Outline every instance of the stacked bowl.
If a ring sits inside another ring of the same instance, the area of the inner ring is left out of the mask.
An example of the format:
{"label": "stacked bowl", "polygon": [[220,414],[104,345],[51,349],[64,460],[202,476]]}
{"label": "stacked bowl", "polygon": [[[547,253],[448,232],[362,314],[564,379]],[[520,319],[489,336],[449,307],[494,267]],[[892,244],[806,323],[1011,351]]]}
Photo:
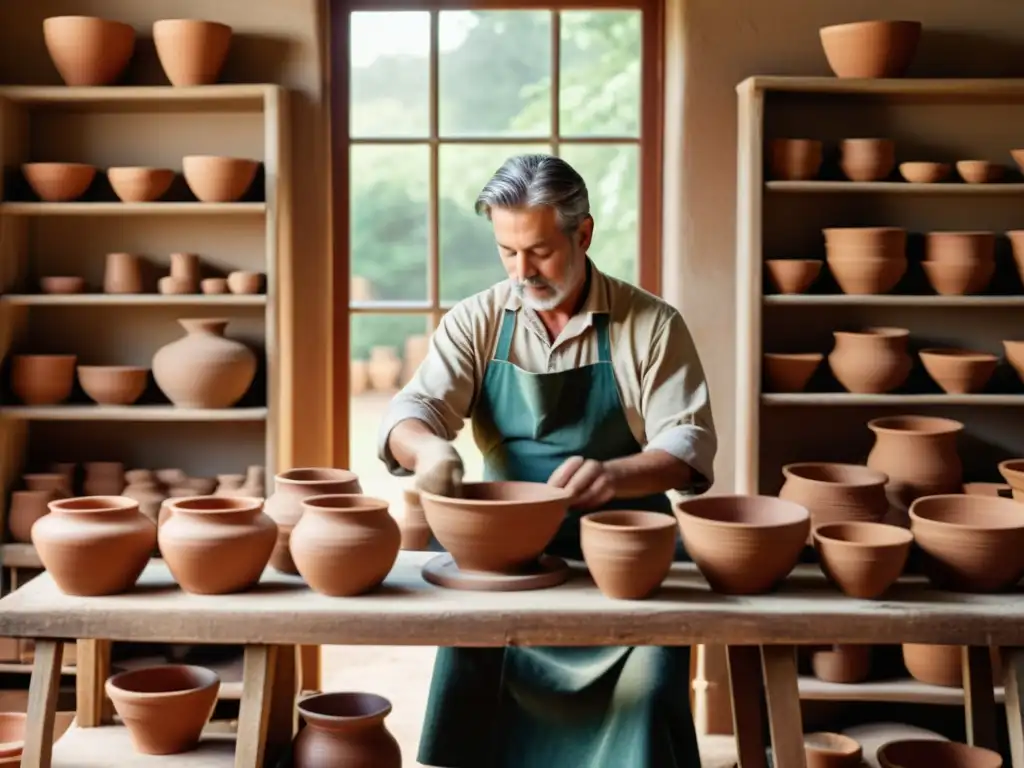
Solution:
{"label": "stacked bowl", "polygon": [[899,282],[907,270],[906,245],[906,230],[895,227],[841,227],[824,229],[827,262],[834,278],[842,291],[848,294],[882,294],[892,290]]}
{"label": "stacked bowl", "polygon": [[928,232],[925,237],[925,256],[922,266],[929,282],[938,294],[945,295],[962,295],[978,293],[987,288],[995,272],[995,233],[986,231]]}

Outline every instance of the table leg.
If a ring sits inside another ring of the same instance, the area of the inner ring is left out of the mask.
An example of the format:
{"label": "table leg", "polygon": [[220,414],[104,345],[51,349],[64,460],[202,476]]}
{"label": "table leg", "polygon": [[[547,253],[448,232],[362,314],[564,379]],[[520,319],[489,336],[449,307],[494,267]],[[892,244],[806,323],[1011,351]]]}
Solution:
{"label": "table leg", "polygon": [[771,739],[774,768],[807,768],[803,737],[802,715],[799,695],[796,651],[793,646],[761,646],[765,690]]}
{"label": "table leg", "polygon": [[295,715],[294,710],[296,679],[296,648],[292,646],[276,646],[254,645],[245,647],[243,666],[243,687],[236,743],[235,768],[260,768],[274,759],[281,750],[287,749],[294,734]]}
{"label": "table leg", "polygon": [[739,768],[767,768],[761,703],[763,699],[761,682],[762,676],[761,658],[757,646],[728,646],[726,650],[734,734],[736,741]]}
{"label": "table leg", "polygon": [[105,681],[110,676],[112,642],[108,640],[90,639],[77,641],[76,708],[76,723],[79,728],[91,728],[113,723],[113,712],[105,693]]}
{"label": "table leg", "polygon": [[964,646],[962,650],[962,670],[965,701],[966,735],[968,744],[998,751],[998,745],[996,733],[996,710],[992,672],[991,654],[987,646],[974,647]]}
{"label": "table leg", "polygon": [[63,640],[36,639],[34,659],[28,698],[27,719],[21,764],[22,768],[50,768],[52,753],[54,728],[63,654]]}
{"label": "table leg", "polygon": [[1022,706],[1022,692],[1024,692],[1024,648],[1002,648],[1001,652],[1004,675],[1005,705],[1007,717],[1009,742],[1011,755],[1011,764],[1013,768],[1024,768],[1024,706]]}
{"label": "table leg", "polygon": [[304,645],[298,647],[299,665],[299,691],[319,691],[321,683],[321,667],[320,646],[314,645]]}

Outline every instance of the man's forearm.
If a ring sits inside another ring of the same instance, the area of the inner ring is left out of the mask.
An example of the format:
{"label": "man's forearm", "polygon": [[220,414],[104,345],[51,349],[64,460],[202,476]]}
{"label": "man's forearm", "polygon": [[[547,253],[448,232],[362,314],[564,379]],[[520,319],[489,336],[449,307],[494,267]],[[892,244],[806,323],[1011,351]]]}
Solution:
{"label": "man's forearm", "polygon": [[424,443],[438,438],[426,422],[411,418],[400,421],[391,431],[388,438],[388,447],[395,459],[404,468],[410,471],[415,470],[416,458],[419,450]]}
{"label": "man's forearm", "polygon": [[605,467],[611,473],[617,498],[636,498],[666,492],[671,489],[687,487],[692,480],[693,472],[689,465],[664,450],[654,449],[606,462]]}

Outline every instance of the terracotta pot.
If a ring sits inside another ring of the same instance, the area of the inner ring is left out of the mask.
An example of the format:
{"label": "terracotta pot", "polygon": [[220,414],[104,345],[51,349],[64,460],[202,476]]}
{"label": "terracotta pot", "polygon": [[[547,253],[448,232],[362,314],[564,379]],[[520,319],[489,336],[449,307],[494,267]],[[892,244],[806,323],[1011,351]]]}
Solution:
{"label": "terracotta pot", "polygon": [[232,294],[249,295],[259,294],[263,286],[263,274],[259,272],[241,271],[232,271],[226,278],[227,286]]}
{"label": "terracotta pot", "polygon": [[70,295],[83,293],[86,287],[86,283],[83,277],[76,276],[46,276],[39,279],[41,293],[48,294]]}
{"label": "terracotta pot", "polygon": [[24,163],[21,167],[25,179],[36,194],[43,202],[70,202],[78,199],[86,192],[95,178],[96,170],[95,166],[79,163],[43,162]]}
{"label": "terracotta pot", "polygon": [[141,260],[138,255],[126,253],[109,253],[106,257],[104,280],[104,292],[112,294],[135,294],[142,293],[143,289]]}
{"label": "terracotta pot", "polygon": [[846,227],[824,229],[826,259],[834,278],[843,292],[850,294],[877,294],[889,292],[897,285],[907,270],[906,247],[906,231],[900,228],[888,227]]}
{"label": "terracotta pot", "polygon": [[197,747],[201,733],[213,713],[220,687],[220,677],[211,670],[196,666],[171,664],[136,669],[113,675],[105,682],[105,691],[128,731],[136,753],[152,755],[170,755],[191,751]]}
{"label": "terracotta pot", "polygon": [[148,383],[149,368],[130,366],[81,366],[77,368],[79,382],[85,394],[97,403],[103,405],[132,405],[141,397]]}
{"label": "terracotta pot", "polygon": [[863,750],[860,744],[854,739],[839,733],[816,732],[804,735],[804,745],[806,761],[806,768],[860,768],[862,762]]}
{"label": "terracotta pot", "polygon": [[368,362],[364,360],[352,360],[350,363],[350,395],[354,397],[365,393],[369,387]]}
{"label": "terracotta pot", "polygon": [[537,560],[554,537],[567,513],[571,498],[570,491],[543,483],[504,481],[463,482],[461,497],[455,498],[420,491],[420,497],[427,522],[441,546],[451,554],[460,571],[515,574]]}
{"label": "terracotta pot", "polygon": [[226,278],[215,277],[203,279],[200,284],[202,293],[210,295],[217,295],[226,294],[229,292]]}
{"label": "terracotta pot", "polygon": [[801,294],[807,291],[820,274],[823,265],[822,261],[814,259],[774,259],[765,261],[767,271],[772,282],[781,294]]}
{"label": "terracotta pot", "polygon": [[822,46],[829,65],[836,76],[842,78],[891,78],[903,76],[913,60],[921,36],[922,24],[916,21],[869,20],[822,27],[819,32]]}
{"label": "terracotta pot", "polygon": [[893,741],[882,745],[877,752],[877,758],[881,768],[1002,768],[1003,763],[1001,755],[997,752],[984,748],[951,741],[943,741],[924,738]]}
{"label": "terracotta pot", "polygon": [[113,496],[120,495],[125,487],[124,474],[124,465],[120,462],[111,462],[98,461],[84,463],[85,477],[83,483],[83,490],[86,496]]}
{"label": "terracotta pot", "polygon": [[65,84],[69,86],[105,86],[113,84],[120,78],[134,53],[136,34],[131,26],[122,22],[86,16],[59,16],[43,19],[43,36],[48,53]]}
{"label": "terracotta pot", "polygon": [[834,645],[826,649],[812,651],[811,659],[813,674],[817,679],[827,682],[846,684],[865,682],[870,675],[873,650],[872,645]]}
{"label": "terracotta pot", "polygon": [[65,402],[72,393],[75,377],[75,367],[77,359],[75,355],[24,355],[14,355],[11,373],[11,390],[25,405],[55,405]]}
{"label": "terracotta pot", "polygon": [[842,293],[854,295],[875,295],[887,293],[893,290],[907,272],[908,262],[905,257],[886,258],[873,256],[865,257],[848,257],[830,256],[827,260],[831,272]]}
{"label": "terracotta pot", "polygon": [[965,182],[974,184],[983,183],[993,183],[999,181],[1005,173],[1005,169],[1003,165],[984,160],[961,160],[956,163],[956,168],[960,176]]}
{"label": "terracotta pot", "polygon": [[16,712],[0,712],[0,764],[15,768],[21,764],[20,758],[23,752],[27,718],[26,713]]}
{"label": "terracotta pot", "polygon": [[32,527],[31,537],[43,566],[50,574],[60,590],[68,595],[93,596],[119,594],[132,588],[146,565],[156,541],[156,527],[139,512],[138,504],[134,500],[116,496],[89,496],[49,501],[50,514],[39,519]]}
{"label": "terracotta pot", "polygon": [[128,203],[157,201],[166,194],[174,180],[176,174],[172,169],[143,167],[112,167],[107,170],[108,179],[118,199]]}
{"label": "terracotta pot", "polygon": [[254,380],[257,368],[256,354],[244,344],[224,337],[229,320],[217,318],[185,318],[178,321],[187,332],[185,336],[164,346],[153,355],[152,370],[157,384],[175,406],[190,408],[228,408],[234,406],[246,393]]}
{"label": "terracotta pot", "polygon": [[899,165],[900,174],[907,182],[923,184],[943,182],[952,173],[952,165],[948,163],[934,162],[919,162],[904,162]]}
{"label": "terracotta pot", "polygon": [[393,347],[380,346],[372,348],[368,368],[369,385],[375,390],[387,392],[397,389],[398,380],[402,367],[402,362]]}
{"label": "terracotta pot", "polygon": [[584,515],[580,522],[581,550],[591,576],[603,594],[612,599],[639,600],[651,596],[660,586],[669,572],[675,551],[677,523],[671,516],[655,512],[611,510]]}
{"label": "terracotta pot", "polygon": [[868,422],[867,426],[875,435],[875,442],[868,455],[867,465],[888,474],[887,493],[891,505],[900,510],[906,510],[915,499],[922,496],[937,494],[958,493],[962,485],[962,464],[957,449],[958,434],[963,430],[963,424],[954,420],[937,417],[908,415],[877,418]]}
{"label": "terracotta pot", "polygon": [[264,511],[277,524],[278,536],[270,561],[271,566],[281,572],[293,574],[299,573],[289,551],[290,533],[303,515],[302,500],[316,496],[346,494],[359,495],[363,493],[358,477],[348,470],[336,468],[296,468],[276,474],[274,478],[274,492],[265,500]]}
{"label": "terracotta pot", "polygon": [[861,331],[834,331],[835,345],[828,357],[829,364],[833,374],[839,383],[851,393],[881,394],[893,391],[905,383],[914,365],[908,351],[909,329],[881,327],[865,329]]}
{"label": "terracotta pot", "polygon": [[297,710],[307,725],[299,731],[293,745],[293,768],[335,768],[365,766],[375,768],[402,768],[402,758],[399,744],[387,729],[384,721],[391,711],[391,702],[373,693],[319,693],[301,700],[297,705]]}
{"label": "terracotta pot", "polygon": [[259,161],[243,158],[195,155],[183,157],[183,171],[186,182],[199,201],[210,203],[228,203],[238,201],[248,190],[255,178],[259,165]]}
{"label": "terracotta pot", "polygon": [[54,492],[46,490],[20,490],[12,492],[8,513],[8,524],[12,539],[16,542],[25,543],[31,543],[31,530],[36,521],[49,513],[48,503],[55,499]]}
{"label": "terracotta pot", "polygon": [[1011,245],[1011,250],[1020,280],[1024,283],[1024,230],[1012,230],[1005,233]]}
{"label": "terracotta pot", "polygon": [[1018,502],[1002,498],[948,494],[923,497],[914,501],[909,510],[912,531],[921,554],[922,569],[935,588],[955,591],[986,593],[1004,591],[1016,585],[1024,574],[1024,515]]}
{"label": "terracotta pot", "polygon": [[431,531],[426,519],[420,499],[419,492],[413,488],[403,488],[404,514],[399,524],[402,538],[401,549],[406,550],[426,550],[431,538]]}
{"label": "terracotta pot", "polygon": [[884,181],[892,172],[895,166],[895,143],[892,139],[870,138],[852,138],[843,140],[839,143],[840,155],[840,167],[848,179],[859,182]]}
{"label": "terracotta pot", "polygon": [[1003,344],[1006,360],[1024,382],[1024,341],[1020,340],[1003,340]]}
{"label": "terracotta pot", "polygon": [[691,498],[676,502],[675,511],[685,548],[714,592],[725,594],[744,595],[764,593],[772,589],[787,576],[797,563],[810,531],[810,516],[808,510],[797,503],[769,496],[714,495]]}
{"label": "terracotta pot", "polygon": [[794,502],[806,508],[811,516],[811,529],[824,524],[847,522],[877,522],[882,520],[889,508],[884,487],[889,477],[883,472],[862,465],[834,463],[809,463],[790,463],[782,468],[785,481],[779,493],[779,498]]}
{"label": "terracotta pot", "polygon": [[334,494],[302,499],[302,515],[290,535],[290,549],[296,568],[307,584],[319,593],[335,597],[360,595],[377,588],[385,579],[396,561],[400,549],[401,537],[398,525],[389,513],[387,501],[367,496]]}
{"label": "terracotta pot", "polygon": [[190,284],[192,293],[197,289],[200,281],[200,266],[198,254],[192,253],[177,252],[169,255],[169,276],[183,281]]}
{"label": "terracotta pot", "polygon": [[768,146],[768,160],[771,176],[776,179],[792,181],[816,179],[822,163],[823,147],[821,140],[793,138],[769,139]]}
{"label": "terracotta pot", "polygon": [[967,295],[980,293],[988,287],[995,273],[996,267],[995,261],[987,262],[942,262],[922,261],[921,266],[930,285],[940,295]]}
{"label": "terracotta pot", "polygon": [[994,355],[987,353],[962,349],[950,348],[946,349],[925,349],[918,352],[923,366],[930,376],[943,391],[949,394],[960,394],[977,393],[984,390],[995,371],[998,363],[998,358]]}
{"label": "terracotta pot", "polygon": [[802,392],[822,361],[824,356],[819,353],[797,353],[793,354],[767,353],[764,356],[764,369],[765,381],[769,389],[774,392]]}
{"label": "terracotta pot", "polygon": [[210,21],[186,19],[166,19],[157,21],[153,25],[153,38],[159,60],[171,84],[175,86],[193,86],[213,84],[217,82],[229,51],[233,32],[232,27],[225,24]]}
{"label": "terracotta pot", "polygon": [[162,295],[186,295],[195,293],[197,285],[192,282],[183,278],[168,276],[163,276],[158,281],[158,292]]}
{"label": "terracotta pot", "polygon": [[1012,491],[1013,500],[1020,502],[1024,502],[1024,459],[1010,459],[999,462],[998,469],[1003,478],[1006,480]]}
{"label": "terracotta pot", "polygon": [[241,592],[255,586],[268,562],[277,537],[277,524],[262,511],[262,500],[237,497],[195,496],[168,500],[166,504],[170,512],[164,524],[159,527],[158,543],[166,564],[183,591],[196,594],[228,594]]}
{"label": "terracotta pot", "polygon": [[875,522],[842,522],[818,526],[813,533],[815,548],[818,553],[822,571],[847,596],[863,599],[875,599],[881,597],[902,574],[913,542],[913,535],[904,528]]}
{"label": "terracotta pot", "polygon": [[[957,645],[911,644],[903,644],[902,649],[903,661],[911,677],[925,684],[955,688],[963,688],[962,657],[962,647]],[[991,647],[990,651],[993,679],[996,685],[1001,684],[1002,666],[998,648]]]}
{"label": "terracotta pot", "polygon": [[995,261],[995,233],[987,231],[945,231],[925,233],[925,260],[934,263],[986,263]]}

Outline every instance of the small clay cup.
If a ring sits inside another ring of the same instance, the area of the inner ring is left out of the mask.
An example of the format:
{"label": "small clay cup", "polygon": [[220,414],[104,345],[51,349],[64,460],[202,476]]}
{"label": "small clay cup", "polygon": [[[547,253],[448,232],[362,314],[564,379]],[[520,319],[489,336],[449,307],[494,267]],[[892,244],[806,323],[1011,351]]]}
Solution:
{"label": "small clay cup", "polygon": [[161,295],[179,295],[194,294],[196,286],[192,281],[186,278],[170,276],[168,275],[160,278],[158,282],[158,290]]}
{"label": "small clay cup", "polygon": [[967,295],[980,293],[988,287],[995,273],[996,265],[994,259],[990,261],[966,262],[940,262],[925,260],[920,263],[930,285],[940,295]]}
{"label": "small clay cup", "polygon": [[675,551],[677,524],[672,516],[655,512],[626,510],[609,510],[585,515],[580,520],[581,549],[592,578],[603,594],[612,599],[638,600],[647,598],[658,589],[669,572]]}
{"label": "small clay cup", "polygon": [[873,649],[871,645],[849,645],[842,644],[814,650],[811,655],[811,665],[814,676],[821,681],[843,684],[859,683],[867,680],[870,674]]}
{"label": "small clay cup", "polygon": [[43,294],[79,294],[83,292],[85,288],[85,278],[78,276],[48,276],[40,278],[40,287]]}
{"label": "small clay cup", "polygon": [[174,180],[176,174],[173,170],[164,168],[136,167],[112,167],[107,170],[108,179],[115,193],[125,203],[149,202],[159,200],[167,192]]}
{"label": "small clay cup", "polygon": [[782,294],[801,294],[806,292],[820,275],[823,262],[815,259],[775,259],[766,261],[765,265],[771,281]]}
{"label": "small clay cup", "polygon": [[849,180],[857,182],[867,182],[882,181],[889,177],[895,166],[895,143],[892,139],[872,138],[852,138],[840,141],[840,167]]}
{"label": "small clay cup", "polygon": [[1001,755],[997,752],[984,748],[951,741],[927,739],[908,739],[906,740],[892,741],[882,745],[877,752],[877,758],[881,768],[1002,768],[1003,762]]}
{"label": "small clay cup", "polygon": [[860,768],[863,753],[861,745],[851,737],[839,733],[817,732],[804,735],[804,741],[806,761],[806,768]]}
{"label": "small clay cup", "polygon": [[1003,178],[1006,169],[1004,165],[984,160],[961,160],[956,163],[957,172],[964,181],[969,184],[992,183],[997,182]]}
{"label": "small clay cup", "polygon": [[899,168],[900,175],[909,183],[927,184],[940,183],[949,177],[952,171],[952,165],[948,163],[919,161],[900,163]]}
{"label": "small clay cup", "polygon": [[134,404],[142,395],[146,388],[149,378],[149,369],[144,367],[130,366],[81,366],[77,368],[79,382],[85,394],[100,405],[114,405],[125,406]]}
{"label": "small clay cup", "polygon": [[66,202],[73,201],[81,197],[91,185],[96,174],[96,166],[80,163],[42,162],[24,163],[21,168],[27,182],[34,192],[45,202]]}
{"label": "small clay cup", "polygon": [[25,405],[57,405],[68,399],[73,389],[77,359],[75,355],[25,355],[14,355],[11,376],[11,390]]}
{"label": "small clay cup", "polygon": [[914,58],[922,32],[922,22],[907,20],[867,20],[822,27],[819,31],[820,39],[827,62],[836,76],[840,78],[895,78],[903,76]]}
{"label": "small clay cup", "polygon": [[236,294],[258,294],[262,288],[263,282],[263,274],[258,272],[234,271],[227,276],[227,286],[231,293]]}
{"label": "small clay cup", "polygon": [[818,526],[813,532],[814,544],[819,556],[822,571],[847,596],[863,599],[875,599],[881,597],[902,574],[908,558],[913,538],[912,532],[900,527],[876,522],[842,522]]}
{"label": "small clay cup", "polygon": [[998,364],[997,356],[989,353],[955,348],[930,348],[921,350],[919,354],[923,367],[940,388],[948,394],[967,394],[980,392],[984,390],[995,371]]}
{"label": "small clay cup", "polygon": [[766,386],[773,392],[784,393],[802,392],[824,358],[822,353],[764,353],[764,373]]}
{"label": "small clay cup", "polygon": [[229,292],[226,278],[216,277],[202,279],[200,285],[202,293],[208,295],[221,295]]}
{"label": "small clay cup", "polygon": [[823,154],[823,146],[821,140],[794,138],[769,139],[768,146],[769,169],[774,179],[793,181],[802,181],[816,178],[820,170]]}

